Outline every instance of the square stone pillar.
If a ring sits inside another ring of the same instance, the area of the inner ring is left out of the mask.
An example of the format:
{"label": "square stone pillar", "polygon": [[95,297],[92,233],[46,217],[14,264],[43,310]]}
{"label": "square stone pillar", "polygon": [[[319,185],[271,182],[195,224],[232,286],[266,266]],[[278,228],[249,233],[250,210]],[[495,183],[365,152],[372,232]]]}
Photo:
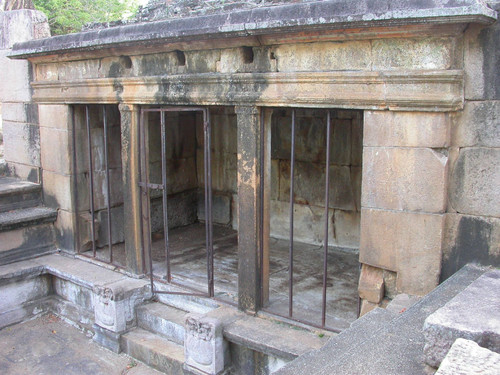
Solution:
{"label": "square stone pillar", "polygon": [[238,303],[241,310],[255,313],[262,305],[262,287],[261,274],[262,266],[259,252],[261,231],[263,227],[260,212],[261,203],[260,192],[260,167],[261,129],[260,112],[258,108],[253,106],[237,106],[235,110],[237,117],[238,172],[238,215],[239,219],[238,244]]}
{"label": "square stone pillar", "polygon": [[444,218],[447,202],[447,179],[449,135],[449,116],[444,113],[379,111],[366,111],[364,119],[362,204],[360,258],[360,262],[374,267],[397,272],[396,292],[418,295],[425,295],[438,285],[441,266],[442,243]]}
{"label": "square stone pillar", "polygon": [[138,184],[140,180],[140,176],[139,132],[140,111],[139,106],[130,104],[119,104],[121,119],[122,164],[123,182],[124,208],[124,226],[126,261],[126,266],[128,271],[137,274],[143,274],[143,249],[141,235],[141,202],[140,189]]}

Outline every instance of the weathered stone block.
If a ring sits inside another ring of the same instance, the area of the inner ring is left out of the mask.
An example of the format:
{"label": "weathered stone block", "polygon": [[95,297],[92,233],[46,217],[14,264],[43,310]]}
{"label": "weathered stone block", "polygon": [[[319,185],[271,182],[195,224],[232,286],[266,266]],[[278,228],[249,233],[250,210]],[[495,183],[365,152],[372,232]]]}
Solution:
{"label": "weathered stone block", "polygon": [[362,207],[431,212],[443,212],[446,207],[446,191],[448,159],[446,155],[430,149],[387,148],[383,147],[365,147],[363,155],[363,168]]}
{"label": "weathered stone block", "polygon": [[500,159],[500,149],[476,148],[465,148],[460,150],[459,156],[452,169],[449,193],[451,205],[456,211],[465,214],[500,217],[500,188],[500,169],[498,166]]}
{"label": "weathered stone block", "polygon": [[[111,208],[111,226],[112,244],[124,242],[124,215],[123,206],[120,206]],[[108,216],[108,210],[102,210],[97,213],[97,220],[101,224],[98,226],[97,239],[97,245],[100,247],[109,245]]]}
{"label": "weathered stone block", "polygon": [[482,275],[464,290],[435,312],[426,319],[423,328],[425,340],[424,353],[426,363],[437,368],[452,345],[457,338],[462,338],[474,341],[480,345],[495,352],[500,353],[500,318],[498,314],[500,310],[500,296],[498,292],[500,285],[500,270],[495,270]]}
{"label": "weathered stone block", "polygon": [[3,27],[3,32],[0,38],[0,49],[10,49],[15,43],[27,41],[40,38],[49,37],[50,33],[46,15],[39,11],[28,9],[21,9],[19,10],[9,11],[2,14],[1,19]]}
{"label": "weathered stone block", "polygon": [[67,105],[45,105],[39,105],[38,111],[39,113],[39,122],[41,127],[52,128],[63,130],[71,130],[71,118],[70,107]]}
{"label": "weathered stone block", "polygon": [[427,147],[440,148],[447,147],[449,143],[449,131],[450,125],[449,117],[446,113],[413,112],[373,111],[365,111],[364,118],[364,123],[363,142],[364,146],[409,147]]}
{"label": "weathered stone block", "polygon": [[425,295],[437,286],[440,272],[441,256],[441,246],[444,221],[444,215],[412,213],[367,209],[363,209],[361,216],[361,229],[360,262],[397,272],[397,288],[399,292],[417,295]]}
{"label": "weathered stone block", "polygon": [[213,375],[220,374],[224,369],[224,341],[222,333],[222,323],[216,319],[209,317],[191,314],[186,319],[186,329],[184,345],[185,361],[188,370],[192,368],[194,371]]}
{"label": "weathered stone block", "polygon": [[487,349],[481,347],[473,341],[458,338],[454,343],[435,374],[438,375],[454,375],[458,374],[479,375],[494,375],[500,373],[500,355]]}
{"label": "weathered stone block", "polygon": [[363,264],[361,270],[358,287],[359,296],[363,299],[373,303],[377,304],[381,302],[384,296],[384,284],[383,271],[382,269]]}
{"label": "weathered stone block", "polygon": [[329,227],[336,233],[334,238],[330,237],[330,241],[334,241],[339,246],[357,249],[359,248],[360,238],[360,213],[352,211],[335,210],[334,217],[331,221]]}
{"label": "weathered stone block", "polygon": [[458,46],[453,38],[442,38],[431,37],[419,39],[399,38],[376,39],[372,41],[372,57],[373,61],[372,70],[378,70],[403,69],[449,69],[454,65]]}
{"label": "weathered stone block", "polygon": [[35,166],[26,165],[10,161],[9,162],[5,169],[10,176],[15,176],[19,178],[30,182],[39,183],[41,180],[41,170],[39,167]]}
{"label": "weathered stone block", "polygon": [[378,303],[374,303],[367,300],[362,300],[361,302],[360,313],[360,317],[364,315],[378,307],[379,305]]}
{"label": "weathered stone block", "polygon": [[[294,193],[294,199],[296,203],[314,205],[320,207],[325,205],[325,165],[297,161],[295,164]],[[355,210],[355,204],[353,194],[353,189],[351,180],[350,169],[348,166],[338,166],[332,165],[330,168],[330,182],[329,186],[330,190],[329,207],[347,210]],[[289,201],[290,193],[290,161],[281,161],[280,166],[280,201]]]}
{"label": "weathered stone block", "polygon": [[[232,204],[231,199],[231,195],[227,195],[214,193],[212,197],[212,216],[213,222],[218,224],[227,225],[231,223],[231,210]],[[198,197],[198,219],[204,221],[205,219],[205,199],[204,192],[199,192]]]}
{"label": "weathered stone block", "polygon": [[12,60],[7,57],[9,50],[0,50],[0,60],[2,64],[2,68],[0,71],[0,82],[3,82],[0,86],[0,100],[3,102],[9,101],[10,102],[29,102],[31,99],[31,90],[29,82],[29,62],[27,61]]}
{"label": "weathered stone block", "polygon": [[278,62],[278,68],[280,72],[299,71],[324,71],[347,70],[370,70],[370,65],[371,46],[369,41],[351,41],[353,42],[338,43],[328,42],[322,43],[292,44],[280,45],[274,49],[274,53]]}
{"label": "weathered stone block", "polygon": [[38,105],[33,103],[11,102],[3,102],[2,105],[2,120],[5,121],[27,123],[35,125],[39,123],[38,118]]}
{"label": "weathered stone block", "polygon": [[356,119],[356,118],[352,120],[351,148],[351,165],[360,167],[362,164],[362,152],[364,136],[364,127],[363,123],[361,119]]}
{"label": "weathered stone block", "polygon": [[473,262],[485,265],[492,265],[500,268],[500,218],[473,216],[469,216],[458,214],[446,214],[444,239],[443,240],[443,255],[441,275],[441,281],[445,280],[467,264]]}
{"label": "weathered stone block", "polygon": [[72,201],[71,192],[73,191],[70,177],[56,173],[44,170],[42,173],[43,183],[44,203],[48,206],[54,208],[60,208],[68,211],[72,211]]}
{"label": "weathered stone block", "polygon": [[57,277],[55,277],[53,283],[53,290],[56,295],[84,309],[89,311],[93,311],[95,303],[95,299],[91,289],[84,287],[73,282],[68,280]]}
{"label": "weathered stone block", "polygon": [[4,150],[5,156],[5,160],[8,162],[14,162],[31,166],[40,167],[40,135],[38,126],[24,123],[18,123],[6,121],[3,121]]}
{"label": "weathered stone block", "polygon": [[50,128],[40,127],[40,143],[41,165],[44,170],[64,174],[70,174],[71,170],[71,133],[66,130],[62,130]]}
{"label": "weathered stone block", "polygon": [[64,250],[69,251],[75,251],[75,222],[76,218],[73,212],[68,211],[59,209],[57,219],[54,225],[55,229],[57,247]]}
{"label": "weathered stone block", "polygon": [[500,147],[500,100],[494,101],[466,101],[463,112],[457,112],[452,117],[451,137],[453,146],[462,147],[472,147],[476,146],[483,147]]}
{"label": "weathered stone block", "polygon": [[[300,242],[321,245],[324,240],[324,208],[320,207],[294,204],[294,240]],[[289,203],[271,200],[270,224],[271,236],[277,238],[289,239],[289,230],[290,226],[289,213]],[[358,247],[353,238],[355,238],[355,229],[347,229],[342,235],[342,240],[350,239],[345,243],[341,242],[341,238],[336,233],[336,226],[330,223],[329,228],[329,244],[350,247]],[[329,213],[330,220],[333,221],[334,210],[330,208]],[[348,225],[342,224],[343,229]],[[353,230],[354,234],[349,231]]]}

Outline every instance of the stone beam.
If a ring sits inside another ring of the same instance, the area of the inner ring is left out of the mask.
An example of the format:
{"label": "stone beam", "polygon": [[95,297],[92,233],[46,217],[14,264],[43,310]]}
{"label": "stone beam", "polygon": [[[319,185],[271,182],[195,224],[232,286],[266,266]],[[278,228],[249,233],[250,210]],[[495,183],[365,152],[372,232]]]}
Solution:
{"label": "stone beam", "polygon": [[34,100],[39,103],[108,103],[133,102],[146,104],[201,105],[250,105],[315,107],[360,109],[437,111],[444,112],[463,108],[463,72],[459,70],[438,70],[434,71],[357,72],[287,73],[255,73],[174,75],[162,77],[122,78],[110,78],[78,80],[68,82],[54,81],[40,81],[32,84],[34,91]]}

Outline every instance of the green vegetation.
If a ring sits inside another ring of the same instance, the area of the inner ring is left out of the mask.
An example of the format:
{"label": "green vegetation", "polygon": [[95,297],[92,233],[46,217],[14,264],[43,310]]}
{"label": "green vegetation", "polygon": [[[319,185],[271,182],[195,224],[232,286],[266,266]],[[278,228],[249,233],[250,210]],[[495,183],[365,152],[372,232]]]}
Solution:
{"label": "green vegetation", "polygon": [[37,10],[44,12],[47,15],[52,35],[57,35],[71,33],[80,31],[83,25],[90,22],[107,22],[120,20],[135,14],[137,7],[136,1],[132,0],[34,0],[34,4]]}

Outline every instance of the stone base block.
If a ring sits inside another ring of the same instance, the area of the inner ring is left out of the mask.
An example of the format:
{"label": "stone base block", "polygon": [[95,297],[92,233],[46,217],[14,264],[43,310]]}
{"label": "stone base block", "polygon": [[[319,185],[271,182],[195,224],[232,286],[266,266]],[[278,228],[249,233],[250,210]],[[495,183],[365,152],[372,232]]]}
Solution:
{"label": "stone base block", "polygon": [[374,303],[367,300],[362,300],[361,302],[360,317],[364,315],[378,307],[379,305],[378,303]]}
{"label": "stone base block", "polygon": [[116,333],[101,327],[95,323],[93,326],[94,333],[93,340],[102,346],[116,353],[120,353],[121,349],[120,346],[120,339],[121,335],[120,333]]}
{"label": "stone base block", "polygon": [[377,304],[381,302],[384,296],[384,285],[383,270],[379,268],[374,267],[364,264],[362,267],[358,286],[359,296],[364,299],[373,303]]}

